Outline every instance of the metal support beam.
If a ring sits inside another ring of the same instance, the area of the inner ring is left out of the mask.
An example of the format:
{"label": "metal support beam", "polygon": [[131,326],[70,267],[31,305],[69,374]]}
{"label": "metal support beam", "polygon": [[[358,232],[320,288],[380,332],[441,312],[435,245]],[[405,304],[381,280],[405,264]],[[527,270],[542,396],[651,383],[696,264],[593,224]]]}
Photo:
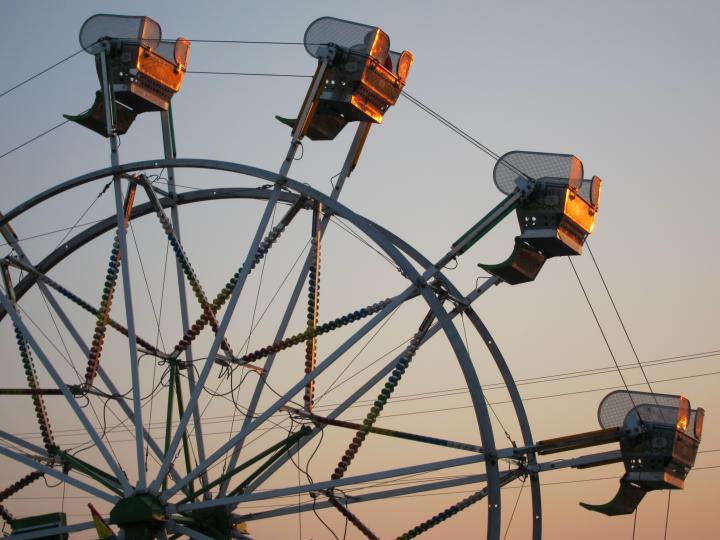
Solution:
{"label": "metal support beam", "polygon": [[252,422],[231,438],[219,448],[182,481],[164,493],[160,498],[166,502],[176,492],[190,480],[195,477],[203,470],[219,459],[272,416],[295,395],[304,388],[309,381],[314,379],[323,372],[391,313],[413,292],[414,287],[410,287],[403,292],[345,342],[341,345],[311,372],[300,380],[263,413],[255,417]]}
{"label": "metal support beam", "polygon": [[[37,281],[38,287],[52,308],[58,315],[61,321],[83,354],[86,359],[89,354],[89,348],[79,333],[46,285],[41,281]],[[116,401],[129,419],[133,420],[133,413],[126,400],[120,393],[113,381],[107,374],[101,364],[98,368],[98,375],[113,396],[117,396]],[[11,245],[21,260],[10,260],[11,264],[20,263],[15,265],[37,275],[43,275],[32,264],[17,241],[12,241]],[[143,434],[144,438],[157,458],[161,460],[164,455],[160,448],[147,429],[143,428]],[[173,467],[170,472],[174,480],[180,479]],[[4,230],[4,225],[0,230]]]}
{"label": "metal support beam", "polygon": [[27,540],[49,538],[58,538],[62,537],[61,535],[87,530],[96,528],[94,522],[90,521],[67,526],[57,527],[10,535],[8,538],[14,540]]}
{"label": "metal support beam", "polygon": [[377,427],[371,427],[361,424],[328,418],[314,414],[310,414],[305,411],[296,408],[288,407],[283,407],[282,409],[294,415],[311,420],[316,423],[341,427],[356,431],[361,430],[376,434],[407,440],[450,448],[469,451],[477,453],[483,453],[483,448],[477,445],[433,437],[401,431],[388,429]]}
{"label": "metal support beam", "polygon": [[[479,334],[493,358],[502,378],[511,399],[522,435],[524,445],[529,448],[534,444],[530,425],[520,393],[506,361],[496,342],[485,325],[472,307],[468,306],[465,312],[469,320]],[[530,485],[533,515],[533,540],[542,540],[542,509],[540,480],[538,475],[533,473],[530,477]],[[535,452],[528,452],[527,457],[528,466],[534,466],[537,462]],[[497,282],[497,277],[492,279]]]}
{"label": "metal support beam", "polygon": [[[222,320],[219,326],[218,331],[208,353],[208,357],[198,378],[195,389],[187,404],[188,409],[181,419],[170,447],[169,451],[162,463],[157,477],[150,486],[150,492],[157,492],[159,487],[169,468],[172,456],[177,449],[190,417],[188,412],[193,410],[197,403],[212,366],[228,327],[248,275],[252,267],[252,263],[275,206],[283,183],[277,183],[267,204],[250,247],[245,258],[242,270],[232,293]],[[175,493],[195,477],[207,468],[204,464],[200,470],[196,467],[194,476],[189,475],[169,491]],[[203,464],[209,461],[206,459]]]}
{"label": "metal support beam", "polygon": [[[368,391],[380,382],[393,370],[401,355],[397,355],[347,398],[330,413],[326,417],[330,419],[336,419]],[[298,445],[290,449],[286,455],[248,488],[249,492],[255,490],[303,447],[316,437],[323,428],[320,427],[313,430],[311,434],[298,443]],[[468,296],[468,301],[474,301],[493,286],[496,280],[492,278],[487,281],[479,288]],[[419,345],[421,346],[435,335],[442,328],[439,323],[435,323],[430,328]],[[450,317],[453,318],[464,311],[465,306],[459,306],[450,313]]]}
{"label": "metal support beam", "polygon": [[[172,159],[177,157],[177,153],[172,116],[172,107],[170,104],[168,110],[160,112],[165,159]],[[178,206],[176,203],[177,195],[175,181],[175,169],[171,166],[167,169],[168,181],[168,194],[171,201],[171,219],[173,231],[178,241],[182,244]],[[178,289],[182,330],[183,333],[190,328],[186,288],[182,268],[179,260],[175,257],[176,274]],[[199,460],[203,461],[205,457],[205,450],[203,432],[199,409],[197,403],[192,411],[195,440]],[[187,373],[189,389],[191,394],[195,391],[195,373],[193,369],[188,369]],[[185,359],[191,367],[193,360],[192,346],[190,343],[185,350]],[[208,482],[207,473],[201,475],[201,483],[206,486]]]}
{"label": "metal support beam", "polygon": [[[312,334],[306,342],[305,367],[305,374],[309,373],[316,367],[317,351],[317,335],[313,332],[317,329],[318,318],[321,263],[321,234],[320,227],[321,223],[322,207],[321,203],[313,203],[311,241],[309,254],[310,260],[308,285],[307,331]],[[315,381],[311,380],[305,388],[304,399],[304,404],[308,412],[312,412],[314,400],[315,386]]]}
{"label": "metal support beam", "polygon": [[0,439],[4,439],[13,444],[29,451],[38,456],[40,456],[50,462],[50,457],[46,449],[33,444],[21,438],[7,432],[0,430]]}
{"label": "metal support beam", "polygon": [[[342,168],[337,180],[333,187],[330,197],[332,201],[338,201],[346,180],[354,169],[356,163],[356,159],[367,137],[371,124],[363,121],[358,127]],[[307,278],[311,261],[310,253],[308,254],[275,336],[274,343],[281,341],[285,336],[291,318],[302,290],[303,284]],[[248,412],[241,428],[245,430],[255,413],[265,386],[265,381],[261,378],[257,383],[248,406]],[[243,447],[244,441],[240,441],[229,459],[229,469],[236,465]],[[272,353],[268,357],[264,365],[266,379],[268,377],[273,366],[276,354]],[[319,235],[322,237],[329,223],[331,214],[329,213],[323,217],[319,227]],[[225,481],[220,488],[219,495],[224,496],[227,492],[229,484]]]}
{"label": "metal support beam", "polygon": [[464,457],[421,464],[353,476],[348,476],[340,479],[317,482],[304,485],[275,489],[254,493],[247,493],[233,497],[218,498],[214,500],[179,505],[174,509],[174,505],[170,505],[169,510],[173,511],[177,510],[182,512],[196,509],[239,504],[252,501],[264,500],[310,492],[366,483],[395,477],[441,470],[475,464],[485,461],[484,455],[473,455]]}
{"label": "metal support beam", "polygon": [[[171,377],[175,378],[174,389],[176,396],[179,416],[182,418],[185,413],[180,376],[178,367],[176,365],[171,367]],[[185,430],[182,434],[182,443],[185,466],[186,473],[192,470],[192,465],[190,447],[187,433]],[[194,486],[192,481],[187,486],[190,498],[194,496]],[[166,458],[167,456],[167,449],[166,451]]]}
{"label": "metal support beam", "polygon": [[4,447],[0,446],[0,455],[8,457],[31,468],[42,472],[49,476],[73,486],[85,492],[108,502],[114,504],[119,500],[118,496],[101,490],[96,487],[78,479],[65,474],[58,470],[42,463],[24,454],[19,453]]}
{"label": "metal support beam", "polygon": [[324,82],[325,75],[329,62],[329,57],[325,57],[319,63],[303,104],[292,133],[291,142],[285,160],[282,162],[279,174],[282,177],[286,177],[295,158],[296,153],[301,141],[305,134],[306,127],[312,119],[320,94],[321,86]]}
{"label": "metal support beam", "polygon": [[216,540],[214,537],[208,536],[195,530],[185,526],[175,523],[168,523],[167,530],[183,534],[195,540]]}
{"label": "metal support beam", "polygon": [[[133,421],[135,430],[137,470],[138,478],[137,489],[144,490],[146,486],[145,471],[145,462],[143,450],[143,431],[141,393],[137,350],[131,287],[129,271],[129,253],[127,245],[122,192],[120,174],[114,174],[113,181],[116,207],[117,229],[120,251],[123,285],[128,333],[129,356],[131,372],[133,404]],[[119,165],[118,145],[118,139],[115,127],[113,89],[107,62],[106,49],[110,45],[106,42],[99,54],[101,67],[101,78],[103,94],[105,102],[106,127],[110,143],[111,155],[111,164],[114,169]]]}
{"label": "metal support beam", "polygon": [[530,472],[542,472],[552,470],[558,470],[566,468],[586,468],[591,467],[596,464],[603,464],[622,461],[622,455],[619,449],[612,451],[572,458],[561,460],[563,459],[548,462],[540,463],[533,467],[527,467]]}
{"label": "metal support beam", "polygon": [[[388,499],[432,491],[485,482],[488,476],[484,474],[478,474],[431,482],[422,482],[414,485],[377,491],[365,492],[346,496],[350,503],[357,503]],[[303,512],[322,509],[331,506],[329,501],[317,501],[298,506],[297,504],[272,510],[263,511],[246,514],[242,514],[237,517],[237,521],[252,521],[271,518]]]}
{"label": "metal support beam", "polygon": [[14,324],[18,327],[44,367],[54,382],[62,391],[69,405],[80,421],[107,463],[111,468],[122,485],[124,495],[129,496],[133,491],[124,473],[112,456],[83,411],[55,368],[19,316],[4,293],[0,290],[0,302],[12,319]]}

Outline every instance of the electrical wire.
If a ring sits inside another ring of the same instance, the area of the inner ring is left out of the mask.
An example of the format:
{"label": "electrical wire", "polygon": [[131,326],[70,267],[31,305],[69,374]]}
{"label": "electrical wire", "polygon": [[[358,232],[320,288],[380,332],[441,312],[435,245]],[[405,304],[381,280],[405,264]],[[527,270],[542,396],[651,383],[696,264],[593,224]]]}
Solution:
{"label": "electrical wire", "polygon": [[[163,276],[161,288],[159,312],[155,342],[155,347],[158,348],[161,338],[161,329],[160,322],[162,319],[164,303],[164,298],[167,274],[167,270],[169,255],[170,240],[166,241],[166,249],[164,259],[163,272]],[[154,405],[154,400],[151,400],[150,407],[147,430],[149,431],[152,420]],[[153,371],[152,387],[154,387],[156,381],[158,362],[154,362]],[[145,459],[146,473],[149,453],[149,441],[146,441]]]}
{"label": "electrical wire", "polygon": [[638,365],[650,391],[653,392],[652,387],[644,370],[638,354],[624,322],[617,307],[613,297],[602,273],[588,241],[585,244],[600,278],[604,288],[611,303],[632,351]]}
{"label": "electrical wire", "polygon": [[[18,313],[26,317],[48,343],[53,348],[75,373],[79,375],[73,363],[56,345],[27,311],[18,303],[15,307],[18,311]],[[0,289],[7,294],[4,287],[0,284]]]}
{"label": "electrical wire", "polygon": [[59,61],[26,79],[1,93],[0,94],[0,98],[1,98],[31,81],[64,63],[81,53],[85,49],[81,49],[64,58]]}
{"label": "electrical wire", "polygon": [[525,483],[527,476],[523,476],[522,482],[516,499],[511,513],[505,533],[503,536],[503,540],[506,540],[508,534],[511,527],[512,522],[517,509],[518,505]]}
{"label": "electrical wire", "polygon": [[[262,261],[260,272],[251,318],[249,326],[249,332],[246,340],[244,344],[244,354],[247,354],[250,346],[250,342],[253,332],[261,290],[267,261],[271,252],[268,251]],[[229,432],[233,433],[236,417],[236,412],[240,410],[234,393],[231,394],[233,400],[234,408]],[[277,205],[274,205],[268,229],[272,230],[275,224]],[[224,456],[222,474],[225,475],[228,456],[228,454]],[[242,382],[247,375],[246,373],[237,388],[238,398]],[[230,370],[231,387],[232,385],[232,377],[235,370]],[[231,438],[230,434],[227,441]],[[246,410],[245,416],[248,415]]]}
{"label": "electrical wire", "polygon": [[[395,396],[393,402],[413,401],[431,398],[444,398],[450,395],[459,395],[467,393],[465,388],[450,388],[452,389]],[[614,390],[618,388],[616,385],[609,387],[602,387],[565,393],[549,394],[525,398],[526,401],[551,398],[572,395]],[[671,382],[682,379],[707,377],[720,374],[720,372],[709,372],[682,377],[650,381],[654,383]],[[83,429],[69,429],[67,430],[53,430],[56,436],[60,435],[71,436],[84,433]],[[219,424],[226,423],[229,416],[217,416],[206,419],[205,425]],[[14,436],[32,438],[37,436],[34,432],[14,433]],[[148,429],[164,429],[165,422],[159,422],[154,427],[149,425]],[[428,412],[441,412],[443,409],[433,409],[429,411],[418,411],[410,414],[424,414]],[[512,402],[508,401],[493,401],[493,405],[507,404]],[[368,402],[358,401],[353,407],[363,406]],[[322,409],[333,409],[337,404],[325,405]],[[227,430],[216,433],[207,433],[209,435],[228,434]],[[279,395],[278,391],[268,386],[274,394]],[[537,382],[552,382],[550,380]],[[471,406],[464,406],[460,408],[467,408]],[[683,361],[682,358],[676,361]],[[173,423],[177,425],[177,420]]]}
{"label": "electrical wire", "polygon": [[410,94],[404,90],[400,93],[412,103],[431,116],[450,129],[455,133],[485,153],[490,157],[496,161],[500,159],[501,156],[460,128]]}
{"label": "electrical wire", "polygon": [[[98,219],[100,220],[94,220],[82,223],[77,223],[72,226],[53,230],[15,240],[19,243],[59,233],[61,232],[70,231],[77,227],[82,227],[95,224],[100,222],[104,220]],[[0,247],[10,246],[10,243],[4,242],[6,243],[0,243]]]}
{"label": "electrical wire", "polygon": [[[335,385],[343,375],[352,365],[355,361],[367,348],[375,339],[398,311],[396,307],[385,319],[378,328],[363,345],[354,356],[336,377],[328,387],[326,391],[319,395],[315,401],[315,406],[319,405],[320,401],[328,394],[339,387],[342,383]],[[390,354],[400,346],[393,349],[384,355],[379,359],[375,360],[371,365]]]}
{"label": "electrical wire", "polygon": [[[339,383],[335,384],[335,380],[333,383],[323,395],[324,396],[337,389],[344,384],[345,384],[371,367],[387,357],[402,347],[409,343],[410,339],[407,339],[397,345],[374,360],[366,366],[360,369]],[[395,397],[393,401],[397,401],[397,397]]]}
{"label": "electrical wire", "polygon": [[[260,45],[307,45],[303,42],[267,41],[235,40],[217,40],[201,39],[199,40],[188,40],[192,43],[223,44],[237,44]],[[62,59],[6,90],[0,93],[1,98],[19,88],[66,62],[83,52],[86,49],[82,48],[81,49]],[[162,42],[169,43],[175,43],[174,41],[162,40]],[[274,74],[262,74],[265,76],[279,76]],[[307,44],[310,45],[322,45],[320,44]]]}
{"label": "electrical wire", "polygon": [[69,228],[63,238],[58,242],[53,251],[58,249],[65,241],[73,230],[77,227],[79,223],[92,208],[102,196],[106,194],[113,181],[112,179],[107,182],[88,206],[81,214],[76,220],[72,227]]}
{"label": "electrical wire", "polygon": [[331,221],[341,229],[350,235],[355,238],[367,247],[378,254],[382,258],[388,262],[391,266],[400,272],[402,272],[401,268],[387,255],[376,248],[358,234],[351,229],[350,226],[343,223],[339,220],[331,216]]}
{"label": "electrical wire", "polygon": [[66,120],[58,124],[27,140],[19,145],[11,149],[0,155],[0,159],[1,159],[9,155],[33,142],[57,129],[69,122],[69,120]]}
{"label": "electrical wire", "polygon": [[[490,409],[495,418],[499,424],[504,433],[506,437],[513,447],[517,446],[515,441],[510,435],[508,431],[503,423],[500,419],[495,410],[495,409],[488,399],[484,392],[482,393],[483,399]],[[465,317],[464,313],[461,313],[461,320],[465,344],[468,354],[470,354],[470,350],[468,341],[466,328],[465,321]]]}
{"label": "electrical wire", "polygon": [[[604,341],[615,366],[630,399],[633,404],[633,407],[636,407],[633,396],[630,392],[628,385],[622,372],[607,338],[598,318],[595,310],[590,300],[586,290],[571,258],[568,256],[567,258],[575,275],[592,314],[598,328]],[[637,410],[638,416],[640,416],[640,412]]]}
{"label": "electrical wire", "polygon": [[268,77],[302,78],[312,78],[312,75],[295,74],[275,73],[247,72],[231,72],[209,71],[202,71],[188,70],[187,74],[212,75],[220,75],[243,76]]}
{"label": "electrical wire", "polygon": [[634,510],[633,525],[632,536],[632,540],[635,540],[636,531],[637,519],[639,507],[636,507],[635,512]]}
{"label": "electrical wire", "polygon": [[[558,373],[551,375],[522,379],[516,379],[516,386],[523,386],[606,374],[615,372],[615,367],[606,367],[584,370]],[[645,366],[656,366],[720,356],[720,350],[715,350],[695,354],[664,358],[645,362]],[[413,397],[419,396],[434,397],[447,397],[453,395],[461,395],[467,392],[467,387],[454,387],[434,391],[396,396],[393,400],[395,403],[409,400]],[[337,385],[329,389],[326,394],[336,389],[341,385],[347,382],[404,345],[408,341],[404,341]],[[506,388],[504,381],[483,385],[483,390],[487,391]],[[625,370],[636,369],[635,364],[621,364],[621,369]],[[335,407],[337,404],[325,405],[318,410]]]}
{"label": "electrical wire", "polygon": [[[306,244],[302,248],[290,268],[281,281],[267,305],[259,317],[255,325],[251,330],[250,335],[254,332],[262,321],[286,282],[301,259],[303,255],[308,248],[311,242],[309,239]],[[240,348],[248,346],[250,336],[248,336]]]}
{"label": "electrical wire", "polygon": [[161,328],[160,321],[152,296],[149,283],[143,262],[143,258],[140,252],[133,226],[131,221],[129,221],[129,227],[136,252],[138,256],[138,260],[150,304],[153,316],[155,320],[157,329],[157,334],[164,350],[166,348],[160,328]]}
{"label": "electrical wire", "polygon": [[[228,40],[206,39],[192,39],[186,38],[192,43],[225,44],[239,44],[262,45],[307,45],[304,43],[306,42],[273,41],[238,40]],[[326,45],[323,43],[308,43],[308,45]],[[174,41],[162,40],[171,43],[175,43]]]}

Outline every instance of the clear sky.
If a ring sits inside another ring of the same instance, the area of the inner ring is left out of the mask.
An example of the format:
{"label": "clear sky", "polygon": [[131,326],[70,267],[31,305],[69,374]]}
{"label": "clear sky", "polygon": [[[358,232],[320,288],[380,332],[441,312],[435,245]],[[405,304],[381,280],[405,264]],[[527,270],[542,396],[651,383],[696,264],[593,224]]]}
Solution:
{"label": "clear sky", "polygon": [[[720,337],[717,224],[720,69],[720,6],[716,1],[498,2],[254,2],[4,1],[0,6],[0,93],[79,49],[77,34],[84,19],[97,12],[148,15],[160,23],[166,38],[299,42],[309,22],[325,14],[380,26],[390,35],[393,50],[411,49],[416,59],[405,90],[499,154],[516,149],[577,154],[584,162],[586,175],[604,179],[602,206],[590,244],[629,335],[655,391],[683,395],[708,411],[701,453],[683,491],[672,494],[667,538],[715,538],[720,527],[716,505],[720,475],[719,368]],[[341,197],[346,206],[392,230],[432,260],[442,256],[453,241],[502,199],[492,182],[493,160],[403,98],[371,132],[359,164]],[[551,259],[533,284],[493,288],[476,306],[507,358],[516,380],[612,367],[613,362],[567,259]],[[179,156],[225,160],[277,171],[287,149],[289,131],[272,117],[296,114],[310,79],[189,74],[173,104]],[[78,126],[70,123],[0,160],[0,210],[5,211],[59,182],[109,165],[108,141]],[[0,99],[0,155],[62,121],[62,113],[78,114],[89,106],[98,84],[92,57],[83,53]],[[544,483],[589,481],[545,486],[543,493],[546,539],[632,537],[633,517],[608,518],[581,510],[577,501],[605,502],[615,493],[620,467],[546,474]],[[394,269],[335,228],[324,247],[323,315],[331,317],[396,293],[405,285]],[[183,234],[210,296],[222,285],[248,244],[262,208],[239,210],[231,203],[188,211],[183,216]],[[616,371],[602,374],[520,386],[537,440],[597,428],[595,411],[604,391],[622,384]],[[316,65],[301,46],[217,44],[193,43],[188,70],[311,75]],[[290,176],[327,193],[353,135],[348,127],[334,143],[305,142],[303,159],[294,163]],[[72,225],[98,194],[100,183],[40,208],[14,223],[21,239]],[[587,252],[573,259],[619,364],[635,363],[635,358]],[[510,252],[517,227],[512,217],[465,255],[448,275],[463,292],[471,290],[480,274],[475,263],[500,261]],[[424,519],[466,495],[457,493],[406,499],[393,510],[371,503],[364,515],[383,537],[404,531],[404,515]],[[106,235],[54,273],[91,299],[98,297],[111,238]],[[380,425],[477,441],[477,431],[461,412],[441,411],[390,418]],[[162,157],[157,116],[145,114],[122,139],[121,162]],[[447,366],[430,356],[404,388],[403,396],[461,386],[456,366]],[[165,243],[149,222],[137,230],[155,300],[162,285]],[[485,506],[480,505],[426,534],[428,538],[475,538],[485,534]],[[637,515],[636,538],[660,538],[665,526],[667,493],[650,493]],[[18,515],[54,509],[62,488],[37,487],[9,505]],[[3,428],[20,433],[34,430],[29,399],[12,398],[3,405]],[[380,336],[376,355],[407,338],[425,313],[418,303],[399,318],[397,334]],[[465,394],[397,405],[398,414],[469,405]],[[405,455],[369,445],[369,458],[358,462],[358,472],[403,464]],[[254,525],[255,538],[299,537],[296,518]],[[523,489],[508,538],[528,538],[531,518],[528,489]],[[178,172],[178,184],[201,187],[236,185],[228,175]],[[10,367],[6,384],[22,384],[11,332],[4,320],[0,348]],[[480,343],[471,341],[471,351],[484,384],[500,381]],[[63,233],[24,242],[29,254],[37,260],[59,243]],[[152,316],[138,272],[139,326],[154,335]],[[302,538],[332,538],[311,513],[304,516]],[[326,477],[340,453],[319,453],[315,480]],[[105,218],[112,207],[111,190],[82,220]],[[86,520],[85,499],[68,500],[66,508],[76,522]],[[505,531],[520,483],[503,492]],[[508,404],[496,405],[513,438],[520,437]],[[28,310],[53,328],[38,297],[28,298]],[[306,240],[298,233],[280,262],[292,261]],[[27,426],[8,412],[21,402],[29,411]],[[18,476],[2,462],[0,490]],[[330,510],[321,514],[342,534],[342,522]],[[273,335],[269,324],[253,344],[261,347]],[[624,371],[630,384],[643,383],[638,369]],[[488,390],[490,402],[504,402],[506,392]],[[282,264],[266,278],[279,282],[286,267]],[[92,318],[79,319],[86,336],[92,334]],[[59,426],[76,426],[58,408]],[[166,327],[179,321],[169,303]],[[436,357],[448,351],[439,343],[431,351]],[[509,444],[496,424],[498,445]],[[118,342],[109,345],[116,354],[127,353]],[[439,452],[433,459],[456,456]]]}

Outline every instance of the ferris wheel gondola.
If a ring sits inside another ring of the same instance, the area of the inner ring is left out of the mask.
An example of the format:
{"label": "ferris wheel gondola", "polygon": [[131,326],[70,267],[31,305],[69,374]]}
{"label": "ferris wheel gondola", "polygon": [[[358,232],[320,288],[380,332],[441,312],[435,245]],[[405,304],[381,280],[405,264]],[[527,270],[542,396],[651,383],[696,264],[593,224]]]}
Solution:
{"label": "ferris wheel gondola", "polygon": [[[79,39],[83,49],[94,56],[101,87],[96,93],[93,105],[86,111],[78,115],[63,115],[68,119],[109,138],[106,114],[112,114],[114,118],[114,129],[119,134],[125,134],[139,113],[157,111],[167,111],[173,95],[178,92],[183,82],[189,55],[190,42],[182,37],[173,42],[163,41],[160,25],[149,17],[97,14],[86,20],[81,29]],[[106,87],[103,83],[105,76],[113,82]],[[106,103],[111,104],[109,111]]]}
{"label": "ferris wheel gondola", "polygon": [[408,50],[401,53],[390,50],[390,38],[381,28],[330,17],[322,17],[311,23],[305,32],[304,41],[306,51],[319,62],[315,78],[321,84],[310,87],[306,101],[312,102],[312,109],[302,124],[296,119],[277,118],[313,140],[333,140],[348,122],[358,121],[362,122],[381,123],[387,110],[396,103],[403,89],[414,59],[413,55]]}

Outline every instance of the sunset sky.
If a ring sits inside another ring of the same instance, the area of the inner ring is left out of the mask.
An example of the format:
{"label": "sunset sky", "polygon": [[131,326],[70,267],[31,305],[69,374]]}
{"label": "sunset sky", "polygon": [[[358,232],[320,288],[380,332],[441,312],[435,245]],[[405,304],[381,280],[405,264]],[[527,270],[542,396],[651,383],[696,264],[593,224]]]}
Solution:
{"label": "sunset sky", "polygon": [[[667,539],[711,539],[720,529],[717,501],[720,494],[720,350],[717,151],[720,146],[720,33],[720,4],[711,1],[503,2],[340,2],[36,1],[0,3],[0,93],[79,50],[77,36],[82,23],[94,13],[148,15],[161,24],[164,38],[187,37],[192,43],[187,76],[172,104],[179,157],[237,162],[277,173],[287,151],[290,130],[272,117],[296,115],[310,78],[237,74],[313,75],[316,63],[299,44],[309,22],[326,15],[379,26],[389,34],[393,51],[410,50],[416,56],[405,91],[497,153],[519,150],[576,154],[584,163],[585,176],[603,178],[602,203],[590,244],[600,275],[588,251],[572,259],[616,359],[633,389],[647,390],[633,347],[655,392],[683,395],[708,412],[699,456],[683,490],[671,493]],[[380,126],[373,126],[359,163],[340,197],[344,206],[392,231],[432,261],[442,257],[453,242],[503,198],[492,182],[494,160],[401,96]],[[623,384],[568,259],[550,259],[534,283],[494,287],[474,305],[503,352],[520,387],[536,440],[597,429],[596,408],[604,395]],[[443,337],[423,348],[397,395],[404,396],[376,425],[479,444],[479,435],[461,374]],[[108,141],[70,122],[0,160],[0,211],[5,212],[50,186],[110,165]],[[0,155],[89,107],[98,85],[93,57],[83,52],[0,99]],[[545,539],[633,538],[633,516],[611,518],[582,509],[577,502],[606,503],[615,493],[623,467],[614,466],[544,473],[542,477]],[[243,261],[263,209],[262,203],[223,201],[181,210],[183,241],[210,298]],[[323,243],[321,322],[401,292],[409,284],[386,260],[332,224]],[[153,216],[137,221],[130,246],[139,333],[156,338],[154,314],[166,276],[169,295],[161,326],[168,348],[180,337],[173,260],[164,275],[166,240]],[[64,241],[65,229],[109,216],[115,209],[111,188],[102,196],[103,180],[43,204],[12,223],[31,259],[38,261]],[[257,305],[272,307],[250,342],[250,351],[271,343],[284,306],[269,300],[309,238],[309,212],[270,255],[264,275],[248,283],[232,337],[241,343]],[[382,538],[394,537],[480,488],[473,484],[404,499],[352,506]],[[302,158],[293,163],[289,177],[328,194],[356,129],[351,123],[334,142],[303,141]],[[457,288],[468,294],[486,275],[476,264],[499,262],[509,255],[518,228],[513,214],[445,271]],[[110,232],[62,263],[49,275],[95,303],[99,297],[113,237]],[[470,335],[468,348],[499,420],[492,420],[496,444],[502,449],[521,436],[499,374],[479,337]],[[465,455],[416,444],[372,440],[357,461],[355,474]],[[410,338],[428,309],[416,299],[402,308],[354,366],[364,366]],[[71,379],[74,375],[61,356],[73,357],[82,372],[86,360],[63,331],[56,331],[38,292],[28,295],[24,308],[50,338],[40,342]],[[121,139],[120,163],[163,157],[158,114],[144,114]],[[332,533],[309,511],[298,524],[297,515],[249,523],[254,538],[332,539]],[[503,490],[503,533],[510,539],[529,539],[532,522],[529,489],[518,481]],[[64,487],[39,483],[2,503],[19,516],[60,510]],[[428,539],[485,537],[487,515],[484,501],[425,534]],[[2,397],[1,428],[40,444],[29,397]],[[650,493],[640,506],[635,525],[637,539],[663,538],[669,495],[664,491]],[[262,180],[204,171],[178,170],[179,191],[215,187],[260,187]],[[315,481],[328,479],[352,434],[332,431],[308,467]],[[7,369],[0,386],[21,387],[24,383],[9,319],[0,322],[0,350]],[[80,425],[60,397],[47,398],[62,445],[79,445],[85,441]],[[230,426],[233,404],[217,399],[207,411],[210,447],[224,443],[242,419]],[[72,522],[88,521],[87,495],[68,487],[63,505]],[[279,391],[289,388],[302,374],[303,346],[293,366],[275,374]],[[1,458],[0,491],[28,471]],[[108,343],[108,355],[127,362],[127,344],[115,336]],[[341,538],[345,521],[331,508],[319,514]],[[360,421],[377,393],[373,390],[344,418]],[[120,455],[135,452],[128,431],[113,434]],[[95,319],[76,310],[76,324],[89,341]],[[274,486],[298,485],[296,468],[279,473]],[[320,360],[332,351],[341,337],[319,340]],[[432,473],[431,477],[484,472],[479,466]],[[300,305],[288,333],[304,330],[304,305]],[[330,392],[325,405],[340,403],[355,387]],[[124,320],[123,296],[118,289],[112,315]],[[161,422],[166,399],[162,393],[155,407],[153,422]],[[117,386],[127,391],[130,371],[117,370]],[[162,369],[149,361],[142,377],[159,377]],[[206,43],[202,40],[265,41],[277,44]],[[143,378],[143,396],[152,390],[150,379]],[[350,524],[346,538],[362,538]],[[303,449],[300,462],[304,467],[311,452]],[[41,380],[49,387],[52,381],[39,369]],[[618,320],[602,278],[620,315]]]}

